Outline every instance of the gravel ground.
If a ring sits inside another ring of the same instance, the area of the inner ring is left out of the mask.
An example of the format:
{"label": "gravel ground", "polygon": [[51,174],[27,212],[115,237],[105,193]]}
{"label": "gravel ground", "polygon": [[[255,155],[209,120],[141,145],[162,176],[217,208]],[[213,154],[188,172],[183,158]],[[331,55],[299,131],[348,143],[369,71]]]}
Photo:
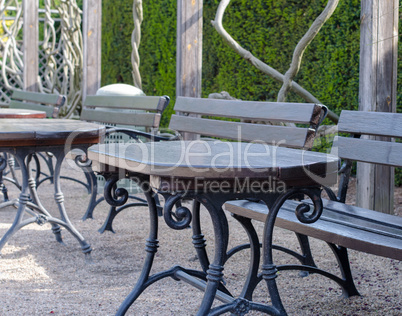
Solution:
{"label": "gravel ground", "polygon": [[[63,231],[64,245],[57,243],[48,225],[30,225],[15,234],[2,250],[0,261],[0,315],[114,315],[121,303],[134,285],[140,273],[144,256],[144,246],[148,228],[147,208],[141,207],[124,211],[116,219],[114,225],[116,233],[106,232],[100,235],[98,231],[108,211],[107,203],[103,203],[97,207],[93,219],[81,221],[88,201],[88,196],[81,186],[68,181],[62,181],[66,204],[71,221],[92,246],[92,264],[87,264],[77,242],[68,232]],[[401,274],[402,262],[370,255],[350,250],[350,261],[356,285],[362,296],[346,299],[341,296],[341,290],[334,282],[317,275],[301,278],[297,272],[281,272],[277,279],[284,305],[290,315],[402,315]],[[132,306],[127,315],[195,315],[202,295],[199,291],[186,284],[169,279],[165,279],[147,289]],[[191,242],[191,230],[173,231],[160,219],[160,245],[152,272],[157,272],[176,264],[192,268],[198,268],[194,249]],[[239,292],[247,270],[247,250],[230,259],[224,271],[228,288],[235,294]],[[337,265],[328,247],[322,241],[312,240],[312,248],[318,265],[336,273]],[[275,243],[297,249],[296,239],[292,233],[281,229],[275,229]],[[241,227],[229,216],[231,246],[244,242],[248,239]],[[0,237],[10,227],[16,210],[9,207],[0,211]],[[39,189],[43,204],[50,210],[55,210],[51,184],[44,183]],[[212,226],[204,211],[203,227],[208,243],[208,251],[213,252]],[[255,301],[265,302],[269,300],[264,284],[260,284],[255,293]],[[294,261],[281,253],[275,253],[275,259],[279,264]],[[70,175],[78,175],[66,165],[62,171]],[[17,197],[17,191],[9,185],[11,197]],[[398,212],[402,201],[397,193]],[[256,223],[257,230],[261,234],[262,224]]]}

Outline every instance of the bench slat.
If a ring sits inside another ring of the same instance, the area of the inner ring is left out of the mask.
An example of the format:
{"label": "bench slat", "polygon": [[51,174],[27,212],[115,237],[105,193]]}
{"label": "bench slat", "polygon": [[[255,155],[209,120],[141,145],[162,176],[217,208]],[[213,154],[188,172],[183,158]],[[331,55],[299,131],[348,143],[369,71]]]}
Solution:
{"label": "bench slat", "polygon": [[[287,201],[279,212],[275,224],[277,226],[286,229],[344,247],[354,249],[372,254],[400,260],[402,260],[402,218],[336,202],[323,200],[324,206],[323,214],[319,220],[312,224],[304,224],[298,221],[294,213],[295,209],[299,202],[295,201]],[[265,204],[247,201],[248,200],[239,200],[225,203],[225,209],[232,213],[265,222],[268,210]]]}
{"label": "bench slat", "polygon": [[283,122],[307,124],[317,124],[320,119],[322,106],[310,103],[289,103],[271,102],[245,101],[227,100],[198,98],[182,97],[178,97],[175,104],[175,110],[179,112],[190,113],[209,116],[226,117],[243,119],[257,121],[264,121]]}
{"label": "bench slat", "polygon": [[11,99],[9,106],[11,108],[26,109],[42,111],[46,112],[47,117],[51,117],[55,118],[58,116],[59,110],[64,104],[66,100],[65,96],[57,94],[50,94],[18,90],[14,90]]}
{"label": "bench slat", "polygon": [[18,90],[14,90],[11,99],[20,100],[25,100],[32,101],[38,103],[49,104],[53,104],[55,105],[59,103],[60,97],[58,94],[53,94],[41,93],[33,92]]}
{"label": "bench slat", "polygon": [[201,118],[178,115],[172,115],[169,128],[182,132],[187,132],[199,134],[206,136],[216,137],[242,141],[261,141],[270,144],[278,144],[282,146],[300,148],[307,147],[311,147],[314,139],[315,131],[308,128],[302,128],[260,124],[251,124],[229,121],[224,121]]}
{"label": "bench slat", "polygon": [[169,98],[165,97],[155,96],[112,96],[114,97],[106,96],[87,96],[84,107],[93,107],[117,109],[128,109],[139,110],[152,111],[163,112],[168,104]]}
{"label": "bench slat", "polygon": [[22,109],[28,109],[33,110],[42,111],[46,112],[46,116],[49,117],[51,117],[53,113],[55,107],[43,105],[35,103],[26,102],[22,102],[15,100],[11,100],[9,104],[9,108]]}
{"label": "bench slat", "polygon": [[81,120],[113,124],[119,124],[133,126],[158,127],[161,119],[161,114],[157,113],[142,113],[122,111],[113,111],[89,109],[87,108],[82,110],[81,116]]}
{"label": "bench slat", "polygon": [[336,150],[339,157],[356,161],[375,163],[397,167],[402,166],[402,143],[388,142],[364,139],[360,139],[348,137],[337,137],[334,141],[334,145],[331,152],[336,155]]}
{"label": "bench slat", "polygon": [[351,111],[343,110],[338,124],[338,131],[341,132],[356,134],[363,134],[379,136],[396,137],[402,137],[402,115],[397,113],[377,112]]}

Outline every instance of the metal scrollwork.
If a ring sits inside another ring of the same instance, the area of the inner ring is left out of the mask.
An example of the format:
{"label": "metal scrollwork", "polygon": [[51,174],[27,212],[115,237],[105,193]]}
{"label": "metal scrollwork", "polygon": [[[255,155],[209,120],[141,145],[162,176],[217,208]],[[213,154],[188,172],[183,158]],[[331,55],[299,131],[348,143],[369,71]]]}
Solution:
{"label": "metal scrollwork", "polygon": [[88,160],[87,156],[84,154],[80,155],[77,155],[74,160],[77,166],[82,167],[80,168],[90,167],[92,163],[92,162],[89,158]]}
{"label": "metal scrollwork", "polygon": [[163,216],[166,223],[171,229],[179,230],[187,228],[190,224],[192,220],[192,216],[191,212],[187,207],[181,206],[176,206],[176,209],[173,213],[173,207],[181,200],[182,196],[180,193],[176,195],[171,195],[166,201],[164,208]]}
{"label": "metal scrollwork", "polygon": [[314,208],[312,212],[310,205],[304,202],[300,204],[296,207],[295,214],[299,221],[306,224],[310,224],[316,222],[320,217],[322,213],[323,209],[322,198],[321,200],[320,190],[316,189],[297,189],[297,193],[302,193],[308,196],[312,200]]}
{"label": "metal scrollwork", "polygon": [[119,176],[111,176],[106,182],[104,188],[104,197],[107,202],[108,203],[112,206],[120,206],[124,205],[127,201],[129,196],[129,194],[127,190],[123,188],[117,188],[116,190],[116,184],[119,180]]}

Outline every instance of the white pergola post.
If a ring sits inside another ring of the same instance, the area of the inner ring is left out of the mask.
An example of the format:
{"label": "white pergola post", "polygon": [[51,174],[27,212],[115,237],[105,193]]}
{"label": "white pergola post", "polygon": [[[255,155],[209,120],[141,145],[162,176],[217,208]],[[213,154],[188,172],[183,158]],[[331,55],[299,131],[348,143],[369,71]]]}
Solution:
{"label": "white pergola post", "polygon": [[202,50],[202,29],[203,25],[202,21],[203,13],[203,0],[194,0],[190,1],[186,0],[178,0],[177,5],[177,50],[176,91],[177,96],[201,97],[201,86]]}
{"label": "white pergola post", "polygon": [[[360,53],[360,76],[359,99],[359,110],[364,111],[396,112],[396,93],[397,73],[399,5],[398,0],[361,0],[361,30]],[[394,171],[392,167],[374,166],[363,163],[358,163],[357,170],[357,205],[363,207],[392,214],[394,207],[393,197],[394,187]]]}
{"label": "white pergola post", "polygon": [[95,95],[101,84],[101,37],[102,1],[96,0],[84,0],[83,7],[83,41],[84,45],[83,52],[84,57],[83,66],[83,102],[87,95]]}
{"label": "white pergola post", "polygon": [[39,0],[23,0],[22,4],[23,6],[23,60],[24,64],[23,75],[23,89],[29,91],[38,91],[39,61],[38,53],[39,47],[39,27],[38,20]]}
{"label": "white pergola post", "polygon": [[[177,39],[176,62],[176,96],[201,97],[202,63],[202,48],[203,4],[203,0],[177,0]],[[195,139],[195,135],[185,133],[184,139]]]}

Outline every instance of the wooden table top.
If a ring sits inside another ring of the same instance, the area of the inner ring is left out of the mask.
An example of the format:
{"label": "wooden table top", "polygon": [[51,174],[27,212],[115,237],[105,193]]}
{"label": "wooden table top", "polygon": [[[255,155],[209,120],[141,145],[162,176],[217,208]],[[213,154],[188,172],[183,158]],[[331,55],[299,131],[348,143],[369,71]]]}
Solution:
{"label": "wooden table top", "polygon": [[93,146],[89,149],[88,156],[94,163],[94,167],[100,171],[111,166],[135,173],[139,173],[161,178],[170,178],[193,179],[197,178],[208,179],[265,179],[272,178],[276,180],[280,180],[292,185],[305,184],[315,184],[320,181],[320,177],[324,177],[323,181],[330,181],[325,185],[335,184],[339,158],[333,155],[254,143],[225,142],[215,141],[166,141],[168,142],[124,144],[105,144]]}
{"label": "wooden table top", "polygon": [[59,119],[46,119],[42,120],[34,119],[0,119],[0,147],[42,146],[51,145],[63,145],[68,141],[74,144],[97,144],[102,140],[105,134],[105,126],[100,125],[77,120]]}
{"label": "wooden table top", "polygon": [[42,111],[32,110],[27,109],[7,108],[0,108],[0,118],[36,118],[41,119],[46,118],[46,112]]}

